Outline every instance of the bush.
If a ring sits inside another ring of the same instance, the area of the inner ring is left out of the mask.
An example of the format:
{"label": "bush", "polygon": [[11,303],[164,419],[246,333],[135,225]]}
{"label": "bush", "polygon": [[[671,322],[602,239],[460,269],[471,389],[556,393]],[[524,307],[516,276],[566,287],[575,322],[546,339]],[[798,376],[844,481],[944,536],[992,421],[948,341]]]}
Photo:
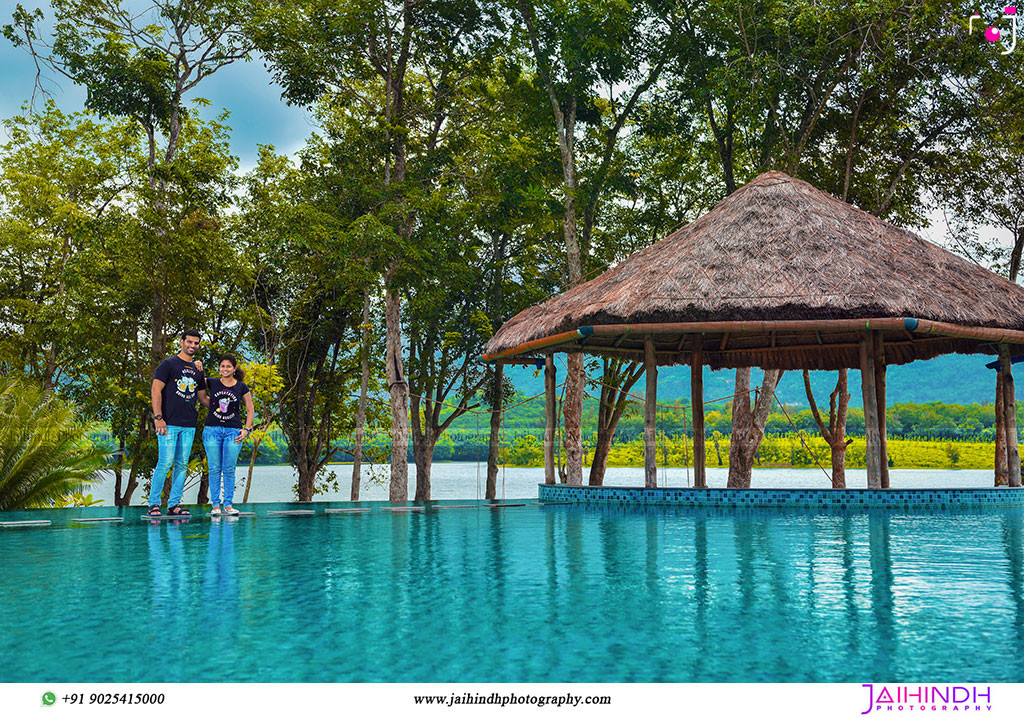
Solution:
{"label": "bush", "polygon": [[0,377],[0,510],[11,510],[63,504],[71,496],[101,478],[100,472],[106,467],[105,455],[89,441],[90,427],[78,419],[74,405],[61,401],[37,385],[24,380]]}

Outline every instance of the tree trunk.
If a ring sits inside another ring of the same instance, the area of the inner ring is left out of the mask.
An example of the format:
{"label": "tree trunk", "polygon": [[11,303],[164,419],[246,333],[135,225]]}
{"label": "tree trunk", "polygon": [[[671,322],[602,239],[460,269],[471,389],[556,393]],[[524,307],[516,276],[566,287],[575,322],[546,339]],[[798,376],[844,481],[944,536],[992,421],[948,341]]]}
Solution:
{"label": "tree trunk", "polygon": [[134,491],[138,486],[138,473],[140,466],[142,445],[148,434],[148,422],[149,408],[143,409],[132,450],[132,460],[127,483],[123,494],[119,495],[115,494],[115,504],[120,507],[130,506]]}
{"label": "tree trunk", "polygon": [[1009,350],[1007,344],[1000,344],[998,348],[1003,377],[1003,411],[1006,434],[1008,481],[1009,487],[1021,487],[1021,467],[1019,451],[1019,441],[1016,423],[1016,412],[1015,389]]}
{"label": "tree trunk", "polygon": [[362,317],[362,341],[360,349],[361,381],[359,403],[355,418],[355,443],[353,449],[353,461],[350,494],[350,501],[358,501],[360,492],[362,451],[363,447],[369,375],[369,326],[370,294],[368,290],[364,292],[364,301]]}
{"label": "tree trunk", "polygon": [[298,473],[298,500],[301,502],[307,502],[313,500],[315,484],[316,469],[312,461],[308,460],[307,456],[303,455],[296,461]]}
{"label": "tree trunk", "polygon": [[882,489],[888,489],[890,485],[887,445],[886,408],[886,369],[883,337],[881,331],[873,332],[873,349],[874,357],[876,401],[878,416],[880,468],[880,481]]}
{"label": "tree trunk", "polygon": [[603,485],[608,456],[618,424],[629,400],[629,392],[644,372],[643,363],[622,360],[604,358],[603,363],[602,384],[598,411],[595,450],[589,476],[589,485]]}
{"label": "tree trunk", "polygon": [[389,500],[393,502],[406,502],[408,498],[408,464],[409,418],[408,412],[409,398],[409,389],[404,376],[401,351],[400,298],[389,288],[385,293],[386,337],[386,374],[389,388],[392,419],[392,439],[389,494]]}
{"label": "tree trunk", "polygon": [[246,486],[242,502],[244,503],[248,503],[253,477],[255,462],[258,456],[259,448],[262,442],[262,437],[258,437],[253,439],[253,449],[250,455],[247,474]]}
{"label": "tree trunk", "polygon": [[567,483],[571,485],[582,485],[582,405],[584,388],[583,361],[582,354],[567,354],[567,371],[563,409],[565,462]]}
{"label": "tree trunk", "polygon": [[836,387],[830,395],[829,422],[827,427],[819,412],[813,393],[808,370],[803,371],[805,391],[812,413],[821,435],[830,447],[832,472],[831,479],[833,488],[845,488],[845,457],[847,449],[846,430],[848,406],[851,397],[847,390],[848,384],[848,373],[846,368],[838,370]]}
{"label": "tree trunk", "polygon": [[646,383],[645,390],[644,431],[645,487],[650,488],[657,487],[656,429],[657,371],[655,348],[652,340],[649,336],[645,341],[644,359]]}
{"label": "tree trunk", "polygon": [[[197,498],[197,505],[206,505],[209,501],[209,473],[205,471],[201,478]],[[223,465],[222,469],[224,472],[228,472],[228,467]],[[234,467],[232,467],[232,475],[234,471]]]}
{"label": "tree trunk", "polygon": [[841,443],[830,445],[831,453],[832,474],[831,479],[833,489],[846,489],[845,476],[845,468],[846,444],[844,439]]}
{"label": "tree trunk", "polygon": [[486,500],[494,500],[496,496],[496,486],[499,462],[500,442],[500,432],[502,420],[503,390],[503,373],[504,365],[499,363],[495,366],[492,393],[496,398],[492,403],[489,426],[490,430],[488,448],[488,454],[485,496]]}
{"label": "tree trunk", "polygon": [[873,340],[871,332],[863,332],[860,338],[859,352],[865,425],[867,484],[868,489],[881,489],[880,445],[878,416],[877,411],[877,397],[875,381],[874,358],[872,347]]}
{"label": "tree trunk", "polygon": [[614,429],[603,433],[598,433],[595,443],[595,450],[589,478],[589,485],[594,486],[600,486],[604,484],[604,478],[606,471],[607,461],[614,435]]}
{"label": "tree trunk", "polygon": [[997,372],[995,407],[995,486],[1009,486],[1009,481],[1006,424],[1005,424],[1003,388],[1003,377],[1001,371]]}
{"label": "tree trunk", "polygon": [[420,502],[430,500],[431,482],[431,471],[433,455],[436,439],[432,434],[428,427],[427,431],[414,437],[413,445],[414,459],[416,467],[416,486],[414,500]]}
{"label": "tree trunk", "polygon": [[766,370],[760,391],[752,410],[750,400],[750,367],[736,369],[735,393],[732,409],[732,434],[730,444],[730,462],[727,488],[750,488],[753,465],[761,442],[777,384],[783,372],[778,369]]}
{"label": "tree trunk", "polygon": [[125,455],[125,442],[123,436],[119,436],[117,458],[114,464],[113,469],[115,477],[115,505],[120,505],[120,501],[122,482],[122,477]]}

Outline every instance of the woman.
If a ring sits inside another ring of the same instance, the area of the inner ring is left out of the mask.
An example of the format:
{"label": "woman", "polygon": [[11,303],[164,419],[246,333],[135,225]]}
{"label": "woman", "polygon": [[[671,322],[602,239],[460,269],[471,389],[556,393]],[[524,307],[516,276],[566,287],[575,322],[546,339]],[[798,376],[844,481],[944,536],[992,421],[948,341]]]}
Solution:
{"label": "woman", "polygon": [[[244,372],[237,368],[237,360],[233,355],[227,354],[220,358],[218,366],[219,378],[208,379],[209,405],[202,438],[209,466],[209,489],[213,515],[237,515],[238,511],[233,506],[235,475],[237,460],[243,442],[250,434],[254,418],[254,406],[251,392],[244,382]],[[246,409],[246,418],[244,428],[240,409],[243,401]],[[223,481],[223,499],[220,495]]]}

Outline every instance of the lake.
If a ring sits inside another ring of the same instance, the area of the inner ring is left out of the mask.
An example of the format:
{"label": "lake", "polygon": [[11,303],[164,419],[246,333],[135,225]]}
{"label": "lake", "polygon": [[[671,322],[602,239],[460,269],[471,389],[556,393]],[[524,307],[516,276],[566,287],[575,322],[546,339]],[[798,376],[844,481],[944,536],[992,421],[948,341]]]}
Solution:
{"label": "lake", "polygon": [[[465,462],[441,462],[434,464],[432,472],[432,499],[441,500],[483,499],[487,465]],[[933,488],[988,487],[993,485],[993,472],[989,469],[968,470],[890,469],[891,487],[896,488]],[[294,500],[295,473],[290,466],[256,466],[249,502],[285,502]],[[767,468],[753,470],[752,488],[828,488],[831,481],[820,469]],[[543,468],[507,467],[499,470],[497,494],[499,498],[537,498],[537,484],[544,481]],[[388,465],[364,466],[360,499],[372,501],[388,499]],[[315,496],[316,501],[347,501],[350,494],[351,464],[339,464],[329,467],[338,477],[338,489]],[[638,467],[609,467],[604,484],[611,486],[640,486],[644,484],[643,469]],[[659,486],[673,487],[692,485],[692,471],[684,468],[659,469]],[[108,505],[113,505],[113,475],[85,491]],[[727,469],[708,467],[709,487],[726,487]],[[847,485],[852,488],[866,487],[866,470],[849,469],[847,473]],[[247,467],[238,467],[235,497],[241,503]],[[198,483],[186,488],[184,502],[189,505],[196,502]],[[415,465],[409,464],[409,499],[415,494]],[[132,501],[136,506],[145,502],[145,496],[138,489]]]}

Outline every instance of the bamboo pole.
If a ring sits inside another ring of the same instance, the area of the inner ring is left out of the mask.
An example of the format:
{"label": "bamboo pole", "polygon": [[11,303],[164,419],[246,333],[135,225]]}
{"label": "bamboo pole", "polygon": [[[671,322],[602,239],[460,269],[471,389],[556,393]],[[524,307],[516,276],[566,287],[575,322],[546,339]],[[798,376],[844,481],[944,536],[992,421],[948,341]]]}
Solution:
{"label": "bamboo pole", "polygon": [[545,360],[544,378],[545,394],[545,410],[544,457],[544,466],[545,484],[554,485],[556,481],[554,451],[557,415],[556,417],[556,369],[552,355],[546,355]]}
{"label": "bamboo pole", "polygon": [[864,332],[861,337],[860,348],[860,368],[865,422],[866,448],[867,488],[877,489],[881,487],[881,477],[879,443],[879,432],[873,351],[871,350],[872,338],[870,332]]}
{"label": "bamboo pole", "polygon": [[890,483],[887,449],[886,404],[886,367],[884,349],[884,339],[881,331],[874,331],[873,337],[875,384],[878,419],[880,467],[880,481],[882,489],[889,489]]}
{"label": "bamboo pole", "polygon": [[1021,487],[1021,470],[1016,419],[1015,389],[1010,358],[1009,349],[1006,344],[1000,344],[998,349],[1003,377],[1003,413],[1005,422],[1007,451],[1008,483],[1009,487]]}
{"label": "bamboo pole", "polygon": [[1005,419],[1003,403],[1003,377],[1000,365],[1000,369],[996,374],[995,421],[995,467],[994,486],[999,487],[1009,485],[1008,475],[1008,462]]}
{"label": "bamboo pole", "polygon": [[691,364],[691,401],[693,416],[693,446],[694,488],[706,488],[706,463],[704,433],[705,421],[703,395],[703,337],[700,333],[694,336],[694,343]]}
{"label": "bamboo pole", "polygon": [[648,336],[645,340],[645,362],[646,383],[644,417],[645,488],[657,487],[656,440],[656,429],[657,369],[653,339]]}

